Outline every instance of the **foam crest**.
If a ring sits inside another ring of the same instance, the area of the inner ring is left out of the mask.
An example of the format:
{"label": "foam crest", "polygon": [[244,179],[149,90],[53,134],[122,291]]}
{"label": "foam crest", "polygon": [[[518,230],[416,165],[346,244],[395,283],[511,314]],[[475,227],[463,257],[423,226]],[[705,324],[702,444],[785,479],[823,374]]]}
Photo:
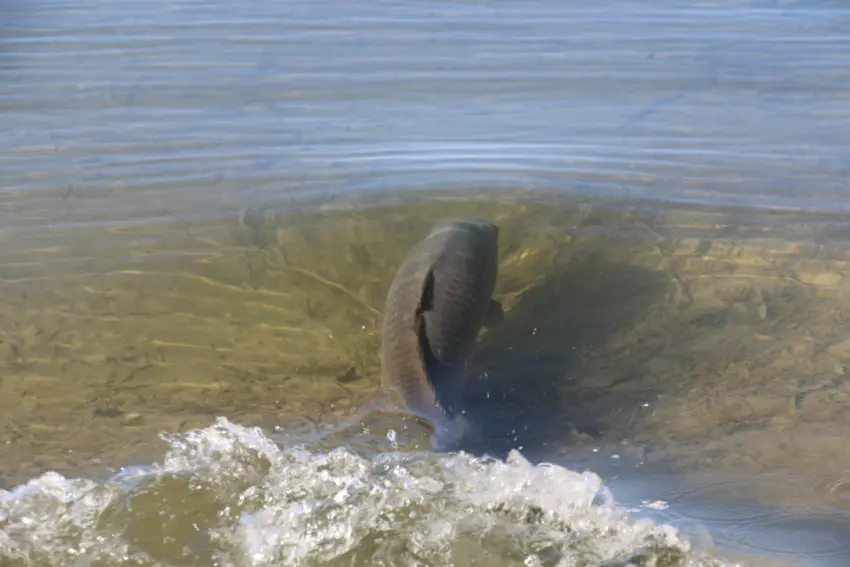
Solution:
{"label": "foam crest", "polygon": [[181,435],[163,435],[170,447],[162,462],[150,467],[127,470],[101,482],[48,473],[13,490],[0,492],[0,562],[18,565],[64,565],[97,562],[102,565],[179,565],[199,563],[221,566],[308,565],[520,565],[561,566],[587,564],[723,565],[715,559],[698,556],[672,528],[630,518],[614,501],[599,477],[591,472],[579,473],[550,464],[533,465],[515,451],[504,462],[465,454],[387,453],[367,458],[343,448],[315,453],[304,447],[280,448],[259,429],[242,427],[220,417],[213,426]]}

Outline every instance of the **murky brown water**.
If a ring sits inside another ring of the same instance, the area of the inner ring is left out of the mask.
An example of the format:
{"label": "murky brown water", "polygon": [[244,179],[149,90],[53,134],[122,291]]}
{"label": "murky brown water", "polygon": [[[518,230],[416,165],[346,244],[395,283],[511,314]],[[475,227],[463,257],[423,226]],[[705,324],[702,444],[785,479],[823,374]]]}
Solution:
{"label": "murky brown water", "polygon": [[[0,488],[11,489],[47,471],[96,479],[125,465],[156,462],[166,450],[159,433],[192,432],[222,416],[239,425],[262,425],[284,448],[300,442],[320,452],[345,444],[370,458],[383,451],[427,449],[427,429],[392,410],[379,388],[378,332],[384,296],[401,258],[434,222],[460,216],[484,217],[501,225],[499,297],[506,307],[505,325],[482,334],[466,402],[478,428],[463,449],[505,457],[514,448],[530,459],[597,471],[626,502],[665,501],[670,508],[648,512],[733,552],[809,565],[843,565],[850,561],[850,369],[850,229],[850,103],[850,10],[827,2],[742,2],[645,5],[627,0],[588,8],[511,2],[338,3],[114,2],[71,1],[2,3],[0,26]],[[145,552],[173,565],[209,560],[209,541],[181,560],[161,541],[149,540]],[[0,563],[14,557],[4,537],[20,542],[15,513],[0,507]],[[63,564],[56,537],[20,564]],[[454,560],[493,562],[496,555],[468,553],[460,541]],[[402,552],[388,551],[387,564],[409,564]],[[36,513],[22,504],[22,526]],[[257,558],[218,565],[264,564]],[[304,559],[323,564],[315,548]],[[545,553],[533,561],[558,563]]]}

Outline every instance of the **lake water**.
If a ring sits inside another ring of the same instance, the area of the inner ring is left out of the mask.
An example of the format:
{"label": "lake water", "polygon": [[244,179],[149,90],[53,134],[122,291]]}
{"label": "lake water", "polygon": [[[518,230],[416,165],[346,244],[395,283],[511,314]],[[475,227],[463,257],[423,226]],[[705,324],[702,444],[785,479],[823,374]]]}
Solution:
{"label": "lake water", "polygon": [[[489,566],[764,565],[844,566],[850,562],[850,49],[850,7],[829,0],[640,2],[389,1],[3,0],[0,14],[0,566],[485,565]],[[385,292],[405,252],[438,221],[464,216],[487,218],[501,226],[498,298],[507,309],[503,326],[482,333],[464,402],[475,429],[452,454],[431,451],[428,428],[391,404],[380,389],[379,328]]]}

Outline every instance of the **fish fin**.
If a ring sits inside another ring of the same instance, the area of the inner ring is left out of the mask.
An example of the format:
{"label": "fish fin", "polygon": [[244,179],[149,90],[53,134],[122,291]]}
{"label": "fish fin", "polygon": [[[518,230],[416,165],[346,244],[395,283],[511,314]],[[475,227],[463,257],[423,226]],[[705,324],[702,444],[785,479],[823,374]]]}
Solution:
{"label": "fish fin", "polygon": [[414,330],[419,342],[419,350],[423,365],[426,370],[436,361],[428,337],[426,321],[424,315],[427,311],[432,311],[434,307],[434,291],[435,279],[433,269],[429,269],[423,280],[421,293],[414,317]]}
{"label": "fish fin", "polygon": [[433,310],[434,306],[434,297],[435,277],[433,268],[429,269],[423,281],[421,293],[418,305],[417,306],[417,316],[421,316],[422,313]]}
{"label": "fish fin", "polygon": [[[428,338],[427,329],[424,313],[433,310],[434,280],[434,274],[432,269],[428,271],[423,281],[422,291],[414,318],[415,333],[418,339],[419,345],[419,355],[422,366],[428,379],[428,385],[434,395],[435,401],[437,397],[436,389],[432,375],[437,362]],[[434,404],[442,411],[439,401]]]}
{"label": "fish fin", "polygon": [[504,312],[501,303],[491,299],[486,311],[483,323],[484,326],[492,328],[500,326],[504,321]]}
{"label": "fish fin", "polygon": [[428,272],[423,282],[422,293],[415,317],[416,332],[419,342],[419,352],[420,360],[428,380],[428,385],[433,393],[435,402],[434,406],[442,417],[453,413],[455,403],[452,393],[452,389],[456,380],[456,369],[443,365],[435,354],[429,339],[426,321],[424,316],[425,312],[434,310],[434,296],[435,276],[433,266]]}

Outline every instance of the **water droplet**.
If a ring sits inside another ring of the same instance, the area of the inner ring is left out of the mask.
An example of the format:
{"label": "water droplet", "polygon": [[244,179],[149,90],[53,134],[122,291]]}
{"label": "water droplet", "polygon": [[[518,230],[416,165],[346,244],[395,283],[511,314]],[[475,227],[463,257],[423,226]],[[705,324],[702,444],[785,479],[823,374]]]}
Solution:
{"label": "water droplet", "polygon": [[644,500],[640,503],[645,507],[650,509],[661,510],[666,510],[669,506],[666,501],[660,500]]}

